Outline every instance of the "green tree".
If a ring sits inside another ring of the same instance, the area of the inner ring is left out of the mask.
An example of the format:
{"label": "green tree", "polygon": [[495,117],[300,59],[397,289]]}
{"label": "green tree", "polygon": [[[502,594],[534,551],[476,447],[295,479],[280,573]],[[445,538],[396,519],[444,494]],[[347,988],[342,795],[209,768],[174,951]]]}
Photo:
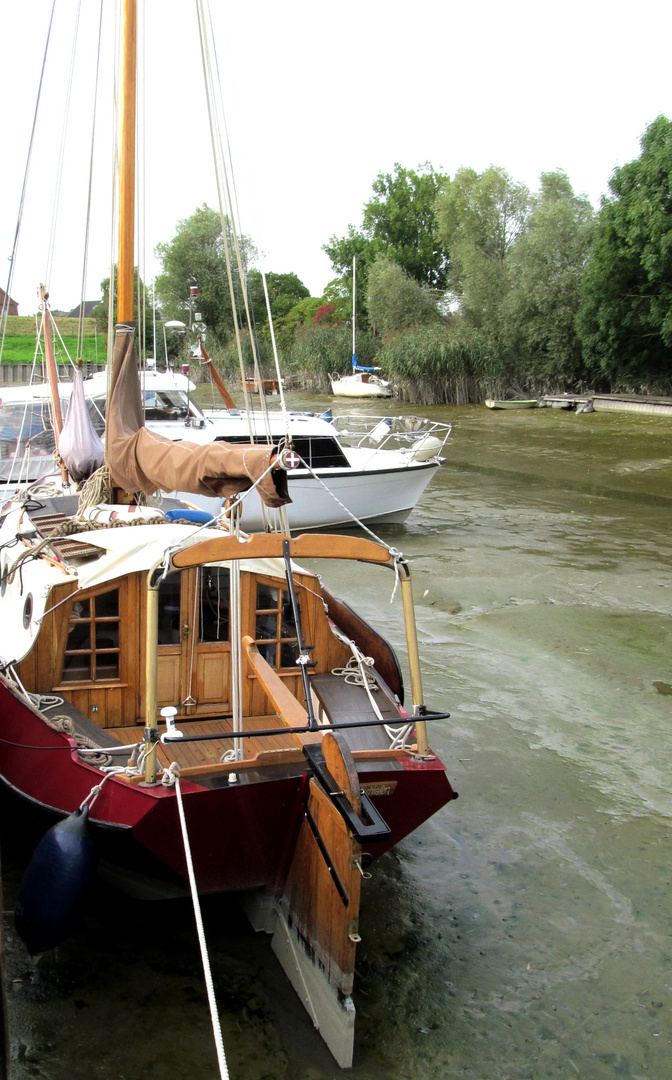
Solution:
{"label": "green tree", "polygon": [[516,355],[518,366],[523,365],[527,376],[542,382],[567,384],[579,382],[583,373],[580,342],[575,326],[580,300],[581,280],[589,254],[594,218],[593,208],[585,197],[576,196],[566,175],[560,171],[542,174],[540,194],[533,197],[533,207],[523,232],[518,235],[510,249],[508,260],[510,291],[503,304],[503,318],[509,350]]}
{"label": "green tree", "polygon": [[312,323],[313,319],[323,302],[321,298],[315,298],[308,296],[300,301],[283,317],[279,321],[279,328],[290,332],[290,335],[302,326]]}
{"label": "green tree", "polygon": [[577,323],[586,359],[614,385],[641,386],[651,382],[669,382],[672,368],[672,124],[665,116],[660,116],[647,127],[641,141],[641,154],[637,159],[615,170],[609,182],[610,195],[604,199],[597,218],[591,256],[582,281],[582,301]]}
{"label": "green tree", "polygon": [[322,247],[330,258],[334,271],[352,298],[352,262],[357,257],[357,325],[364,325],[369,271],[378,256],[383,255],[398,265],[421,285],[441,290],[445,285],[448,260],[446,252],[437,240],[435,209],[436,198],[444,178],[427,163],[417,171],[406,169],[396,163],[394,174],[379,173],[372,186],[374,195],[364,206],[362,224],[359,230],[350,225],[344,238],[333,237]]}
{"label": "green tree", "polygon": [[469,168],[460,168],[452,181],[447,177],[437,198],[436,211],[439,238],[445,250],[449,251],[451,260],[448,284],[458,302],[462,315],[473,326],[482,330],[493,340],[501,339],[501,307],[509,289],[507,258],[513,243],[525,227],[531,206],[531,194],[525,186],[514,182],[503,169],[492,166],[480,174]]}
{"label": "green tree", "polygon": [[[265,275],[272,318],[275,326],[302,300],[309,297],[309,291],[296,275],[292,273],[281,274],[269,272]],[[268,311],[264,292],[262,275],[259,270],[253,269],[249,272],[247,281],[251,312],[255,327],[260,330],[268,326]]]}
{"label": "green tree", "polygon": [[[198,287],[197,308],[207,326],[223,342],[232,333],[234,324],[227,273],[225,248],[219,213],[205,204],[189,218],[178,223],[176,234],[170,242],[157,244],[156,254],[162,264],[162,273],[156,278],[155,289],[166,317],[189,321],[190,290],[193,285]],[[235,288],[237,318],[244,326],[244,312],[240,282],[240,270],[236,264],[231,234],[227,235]],[[256,257],[256,251],[250,239],[244,236],[239,238],[243,261],[243,276],[247,275],[249,267]]]}
{"label": "green tree", "polygon": [[437,195],[446,178],[437,174],[428,162],[417,171],[404,168],[397,163],[393,174],[379,173],[373,184],[374,197],[365,204],[363,218],[363,232],[372,242],[376,256],[382,254],[402,267],[405,272],[420,284],[436,289],[445,288],[448,260],[445,247],[439,243],[435,210]]}
{"label": "green tree", "polygon": [[395,262],[384,256],[379,256],[369,271],[367,300],[370,321],[375,330],[385,337],[392,333],[406,330],[413,327],[425,326],[442,321],[436,301],[443,296],[422,286]]}
{"label": "green tree", "polygon": [[[356,260],[356,309],[357,325],[363,328],[367,325],[366,297],[369,267],[375,259],[375,249],[371,240],[350,224],[346,236],[341,238],[332,237],[328,244],[323,245],[323,249],[329,257],[334,271],[337,276],[328,286],[324,298],[334,303],[339,311],[349,310],[348,318],[352,318],[353,298],[353,260]],[[343,306],[338,304],[337,299],[343,300]]]}

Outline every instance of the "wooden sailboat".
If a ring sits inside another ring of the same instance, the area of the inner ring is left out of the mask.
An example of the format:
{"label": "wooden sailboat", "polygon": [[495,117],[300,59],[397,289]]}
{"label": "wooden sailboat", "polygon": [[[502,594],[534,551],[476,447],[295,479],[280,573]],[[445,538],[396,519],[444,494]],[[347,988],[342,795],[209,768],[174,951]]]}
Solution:
{"label": "wooden sailboat", "polygon": [[[134,346],[133,295],[135,0],[124,0],[118,320],[106,435],[107,485],[77,495],[6,503],[0,515],[0,778],[20,804],[50,826],[29,870],[17,904],[17,925],[31,953],[57,944],[78,910],[95,859],[101,874],[139,897],[240,891],[255,926],[272,932],[274,949],[340,1066],[352,1063],[354,1016],[352,992],[363,860],[380,856],[454,797],[444,767],[427,745],[427,720],[444,716],[424,706],[409,567],[399,553],[358,537],[240,533],[235,524],[205,526],[183,503],[164,501],[160,510],[142,503],[142,496],[176,489],[239,498],[254,486],[269,507],[287,502],[286,473],[274,447],[176,444],[145,429]],[[365,572],[392,570],[400,583],[410,672],[410,704],[406,704],[398,660],[386,641],[326,588],[307,562],[351,558]]]}

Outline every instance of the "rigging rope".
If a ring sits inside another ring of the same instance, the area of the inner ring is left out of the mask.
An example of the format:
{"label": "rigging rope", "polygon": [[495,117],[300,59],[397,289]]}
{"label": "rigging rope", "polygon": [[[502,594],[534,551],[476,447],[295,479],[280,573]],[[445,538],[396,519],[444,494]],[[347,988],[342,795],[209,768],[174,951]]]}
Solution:
{"label": "rigging rope", "polygon": [[97,101],[98,95],[102,33],[103,5],[101,0],[99,14],[99,24],[95,82],[92,116],[91,147],[90,160],[86,219],[82,276],[80,294],[80,303],[76,357],[81,358],[83,354],[86,280],[88,266],[93,176]]}
{"label": "rigging rope", "polygon": [[76,11],[66,95],[58,162],[56,170],[56,185],[55,189],[45,271],[44,282],[49,289],[54,254],[54,250],[57,227],[58,211],[63,173],[68,126],[69,122],[75,61],[78,37],[81,8],[81,0],[79,0]]}
{"label": "rigging rope", "polygon": [[266,274],[262,270],[262,278],[272,344],[273,355],[275,366],[282,413],[285,429],[285,435],[286,445],[290,446],[292,442],[289,425],[289,419],[284,392],[283,381],[281,375],[272,314],[267,285]]}
{"label": "rigging rope", "polygon": [[[216,116],[212,82],[212,76],[202,0],[198,0],[197,9],[204,82],[209,121],[219,208],[228,284],[231,303],[243,394],[251,436],[251,406],[245,376],[242,345],[234,286],[229,247],[228,224],[233,229],[233,221],[227,222],[224,195],[222,188],[222,173],[228,178],[223,160],[220,164],[219,156],[222,151],[220,131]],[[244,285],[241,273],[241,288]]]}
{"label": "rigging rope", "polygon": [[[251,441],[255,441],[253,417],[245,373],[242,343],[239,326],[238,306],[236,300],[229,250],[229,240],[233,243],[240,286],[240,291],[245,313],[253,362],[253,372],[259,392],[259,408],[263,419],[266,441],[272,443],[270,422],[260,369],[258,349],[254,331],[254,322],[250,309],[247,281],[247,269],[240,245],[240,229],[236,227],[236,204],[231,192],[230,171],[227,165],[222,128],[226,133],[226,127],[214,40],[209,41],[202,0],[198,0],[198,18],[204,79],[219,203],[219,208],[230,296],[233,313],[241,380]],[[217,72],[217,79],[213,70],[212,54]]]}
{"label": "rigging rope", "polygon": [[0,312],[0,322],[2,329],[2,335],[0,339],[0,360],[1,360],[4,347],[11,290],[13,281],[15,261],[20,234],[29,173],[41,96],[55,9],[57,0],[53,0],[39,83],[27,158],[22,187],[12,252],[9,259],[10,265],[2,308]]}

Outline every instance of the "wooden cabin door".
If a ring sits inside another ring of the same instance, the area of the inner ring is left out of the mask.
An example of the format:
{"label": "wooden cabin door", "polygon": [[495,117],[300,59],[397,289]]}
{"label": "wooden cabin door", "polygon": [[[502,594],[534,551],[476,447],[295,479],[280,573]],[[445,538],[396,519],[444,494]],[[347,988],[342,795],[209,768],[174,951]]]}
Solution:
{"label": "wooden cabin door", "polygon": [[159,587],[159,610],[157,695],[159,708],[171,705],[178,709],[178,716],[215,715],[230,712],[231,658],[229,627],[229,569],[221,566],[205,566],[169,574]]}

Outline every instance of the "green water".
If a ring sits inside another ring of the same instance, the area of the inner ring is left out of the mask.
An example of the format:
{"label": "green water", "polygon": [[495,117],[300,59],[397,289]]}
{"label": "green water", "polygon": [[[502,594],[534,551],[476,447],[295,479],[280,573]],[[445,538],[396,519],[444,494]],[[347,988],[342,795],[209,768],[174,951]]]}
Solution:
{"label": "green water", "polygon": [[[454,423],[445,464],[408,523],[380,532],[412,560],[427,704],[452,712],[429,733],[461,797],[375,866],[364,890],[355,998],[358,1016],[353,1080],[472,1077],[481,1080],[565,1077],[666,1080],[670,1072],[672,984],[671,847],[672,669],[669,517],[672,506],[672,418],[543,410],[500,413],[467,407],[426,411]],[[218,1072],[189,906],[112,905],[96,896],[74,939],[32,969],[6,918],[14,1077],[64,1078],[216,1077]],[[205,904],[206,926],[231,1076],[247,1080],[328,1080],[340,1075],[285,982],[264,939],[254,936],[229,901]],[[328,581],[402,646],[398,599],[390,607],[391,578],[334,577]],[[4,848],[6,904],[10,908],[23,857],[10,838]],[[324,408],[329,400],[293,397],[296,406]],[[398,406],[382,403],[358,411],[382,413]]]}

